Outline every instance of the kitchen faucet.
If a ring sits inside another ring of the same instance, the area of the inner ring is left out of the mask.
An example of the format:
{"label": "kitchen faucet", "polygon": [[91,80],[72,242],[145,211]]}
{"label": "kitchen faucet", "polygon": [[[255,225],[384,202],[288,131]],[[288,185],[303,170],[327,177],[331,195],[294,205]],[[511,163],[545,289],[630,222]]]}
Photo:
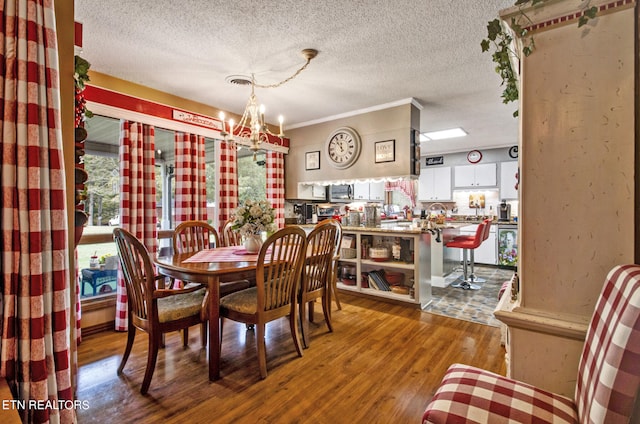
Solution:
{"label": "kitchen faucet", "polygon": [[437,202],[432,204],[431,204],[429,208],[430,211],[433,210],[434,206],[439,205],[444,212],[446,213],[447,209],[447,208],[444,204]]}

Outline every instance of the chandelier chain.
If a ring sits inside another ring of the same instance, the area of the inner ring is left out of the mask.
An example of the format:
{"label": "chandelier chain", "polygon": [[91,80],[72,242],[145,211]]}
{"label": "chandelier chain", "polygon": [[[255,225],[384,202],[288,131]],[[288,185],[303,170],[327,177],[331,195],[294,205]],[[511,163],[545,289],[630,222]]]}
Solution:
{"label": "chandelier chain", "polygon": [[311,58],[307,58],[307,60],[305,64],[300,68],[292,75],[285,79],[277,83],[264,85],[256,83],[252,77],[252,84],[254,87],[263,88],[276,88],[290,81],[296,77],[307,67],[311,60]]}

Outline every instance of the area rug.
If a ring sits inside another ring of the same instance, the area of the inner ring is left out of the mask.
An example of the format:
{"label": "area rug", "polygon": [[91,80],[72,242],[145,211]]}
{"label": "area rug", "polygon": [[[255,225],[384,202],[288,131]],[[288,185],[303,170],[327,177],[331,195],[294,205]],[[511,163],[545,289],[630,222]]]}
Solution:
{"label": "area rug", "polygon": [[465,290],[461,288],[452,288],[450,284],[461,278],[462,272],[457,271],[444,278],[448,286],[444,288],[432,287],[433,301],[424,310],[428,312],[496,327],[500,327],[500,322],[496,320],[493,314],[498,302],[498,294],[504,281],[511,279],[515,270],[493,267],[475,266],[475,274],[479,277],[487,280],[483,283],[478,283],[480,290]]}

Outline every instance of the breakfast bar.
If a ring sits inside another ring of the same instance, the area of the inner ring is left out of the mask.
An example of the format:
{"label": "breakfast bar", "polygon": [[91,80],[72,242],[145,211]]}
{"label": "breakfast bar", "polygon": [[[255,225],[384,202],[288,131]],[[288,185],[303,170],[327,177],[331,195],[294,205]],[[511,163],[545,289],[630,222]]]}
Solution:
{"label": "breakfast bar", "polygon": [[[432,301],[431,286],[443,287],[445,277],[459,261],[459,254],[458,250],[444,248],[444,243],[459,234],[457,224],[436,225],[433,229],[425,229],[404,223],[398,223],[394,225],[385,224],[379,227],[343,226],[343,234],[338,271],[338,288],[348,292],[409,303],[424,308]],[[384,276],[383,281],[379,278],[380,273]]]}

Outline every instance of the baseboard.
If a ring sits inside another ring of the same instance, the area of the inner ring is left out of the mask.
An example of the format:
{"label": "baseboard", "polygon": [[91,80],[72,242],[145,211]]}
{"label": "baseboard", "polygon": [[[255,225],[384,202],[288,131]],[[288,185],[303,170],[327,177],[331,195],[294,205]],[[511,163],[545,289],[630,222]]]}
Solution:
{"label": "baseboard", "polygon": [[98,333],[108,331],[114,331],[115,327],[115,322],[113,321],[103,323],[81,329],[81,336],[89,336]]}

